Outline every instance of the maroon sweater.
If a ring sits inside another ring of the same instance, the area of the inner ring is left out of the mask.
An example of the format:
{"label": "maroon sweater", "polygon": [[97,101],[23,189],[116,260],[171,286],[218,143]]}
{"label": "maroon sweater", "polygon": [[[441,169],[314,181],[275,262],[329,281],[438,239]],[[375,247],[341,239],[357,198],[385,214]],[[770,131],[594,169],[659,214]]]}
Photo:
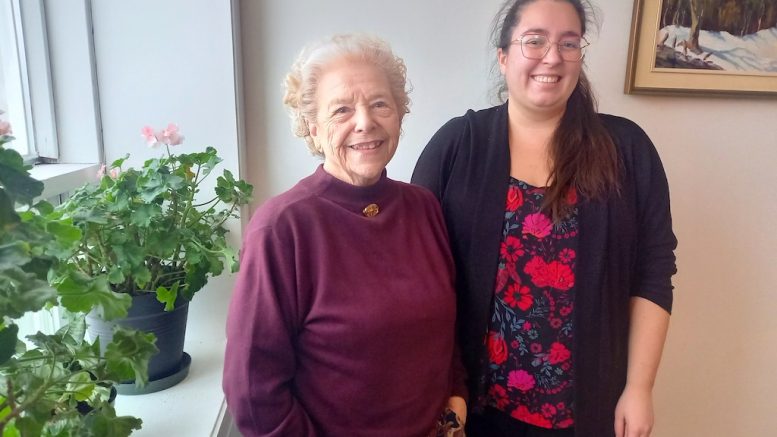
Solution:
{"label": "maroon sweater", "polygon": [[[453,267],[444,223],[438,202],[428,190],[383,177],[371,187],[357,187],[336,179],[320,168],[287,192],[266,202],[255,214],[245,233],[240,270],[229,312],[223,387],[230,410],[244,436],[424,436],[433,426],[450,394],[463,394],[451,371],[454,343],[455,302]],[[362,209],[374,202],[381,210],[374,217],[366,217]]]}

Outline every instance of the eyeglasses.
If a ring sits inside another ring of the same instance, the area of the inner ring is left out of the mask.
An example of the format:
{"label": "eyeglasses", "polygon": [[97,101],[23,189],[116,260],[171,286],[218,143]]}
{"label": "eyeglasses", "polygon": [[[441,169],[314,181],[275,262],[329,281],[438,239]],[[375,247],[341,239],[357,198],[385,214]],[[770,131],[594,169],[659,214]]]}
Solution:
{"label": "eyeglasses", "polygon": [[579,62],[584,56],[586,47],[590,45],[586,39],[581,37],[568,38],[555,43],[550,41],[546,36],[531,34],[529,35],[524,35],[519,39],[514,40],[509,44],[520,44],[523,56],[528,59],[539,60],[544,58],[548,53],[552,45],[556,45],[562,59],[568,62]]}

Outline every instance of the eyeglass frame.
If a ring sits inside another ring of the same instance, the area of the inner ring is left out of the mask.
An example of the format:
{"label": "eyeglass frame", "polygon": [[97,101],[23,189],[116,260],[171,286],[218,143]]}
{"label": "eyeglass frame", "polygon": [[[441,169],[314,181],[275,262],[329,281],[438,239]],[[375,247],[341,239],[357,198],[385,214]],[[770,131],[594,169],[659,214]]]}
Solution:
{"label": "eyeglass frame", "polygon": [[[559,53],[559,55],[564,62],[579,62],[585,57],[585,49],[592,44],[585,39],[587,38],[581,36],[580,39],[586,43],[580,46],[580,57],[575,60],[571,60],[565,59],[561,49],[560,42],[552,42],[546,35],[530,33],[521,36],[521,38],[510,41],[510,45],[519,44],[522,55],[524,58],[532,60],[543,60],[548,54],[552,45],[555,45]],[[542,56],[537,58],[533,58],[526,55],[523,49],[523,39],[528,36],[536,36],[546,38],[548,44]]]}

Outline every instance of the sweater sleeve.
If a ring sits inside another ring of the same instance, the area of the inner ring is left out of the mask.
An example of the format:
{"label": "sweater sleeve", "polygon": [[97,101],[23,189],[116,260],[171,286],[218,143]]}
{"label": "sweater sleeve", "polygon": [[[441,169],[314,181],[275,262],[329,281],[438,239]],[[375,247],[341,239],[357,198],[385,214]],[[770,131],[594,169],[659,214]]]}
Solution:
{"label": "sweater sleeve", "polygon": [[634,137],[635,146],[634,151],[635,167],[639,171],[635,174],[638,199],[638,240],[636,266],[636,286],[632,291],[632,295],[642,297],[655,303],[671,313],[673,298],[673,289],[671,278],[676,272],[675,256],[674,251],[677,245],[677,241],[672,229],[669,189],[665,172],[658,154],[653,144],[645,133],[635,125],[636,133]]}
{"label": "sweater sleeve", "polygon": [[295,354],[293,345],[297,330],[296,325],[294,259],[289,252],[293,246],[271,227],[251,227],[245,238],[240,270],[230,305],[227,324],[227,341],[223,380],[223,388],[229,409],[241,433],[246,437],[273,436],[316,436],[315,428],[303,407],[293,394],[291,388],[295,374]]}

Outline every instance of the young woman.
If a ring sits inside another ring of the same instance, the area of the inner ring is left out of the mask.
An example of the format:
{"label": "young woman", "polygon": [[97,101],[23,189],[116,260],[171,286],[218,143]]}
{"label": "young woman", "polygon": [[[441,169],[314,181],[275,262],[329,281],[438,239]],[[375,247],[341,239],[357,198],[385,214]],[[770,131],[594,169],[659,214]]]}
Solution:
{"label": "young woman", "polygon": [[457,270],[458,334],[468,378],[470,412],[466,430],[469,436],[535,436],[648,437],[653,423],[652,389],[666,334],[671,306],[676,240],[672,231],[667,180],[656,150],[644,132],[628,119],[596,113],[596,104],[583,70],[589,5],[579,0],[510,0],[502,7],[494,34],[498,66],[502,76],[504,104],[452,119],[435,134],[418,161],[412,182],[431,188],[442,205]]}

